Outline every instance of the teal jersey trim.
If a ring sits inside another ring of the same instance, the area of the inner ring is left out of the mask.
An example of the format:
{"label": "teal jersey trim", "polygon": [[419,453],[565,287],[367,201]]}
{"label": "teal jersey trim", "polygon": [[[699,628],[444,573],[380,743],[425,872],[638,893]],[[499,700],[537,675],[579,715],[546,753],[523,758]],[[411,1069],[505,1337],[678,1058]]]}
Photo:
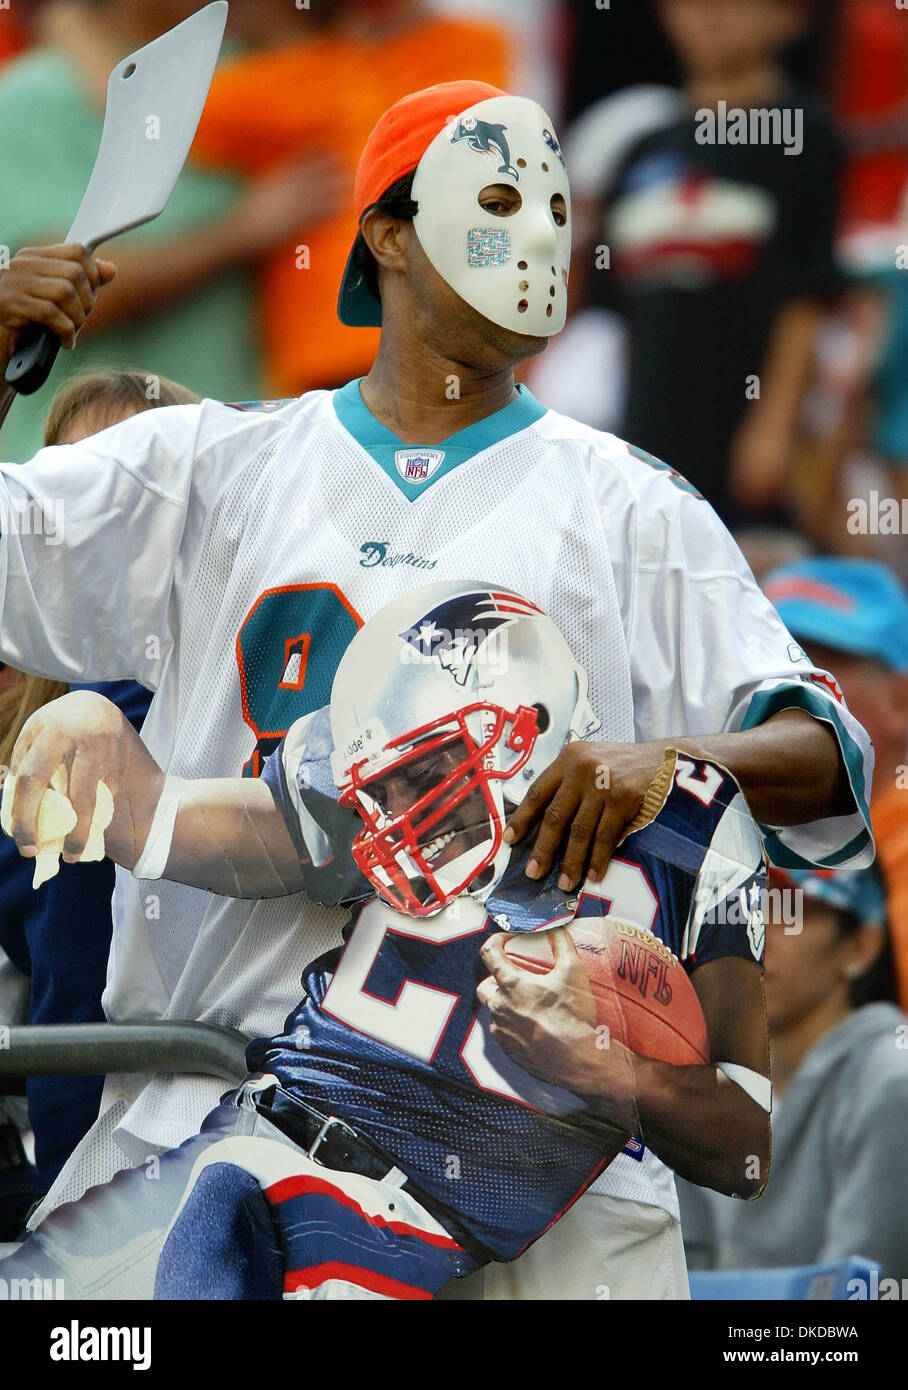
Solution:
{"label": "teal jersey trim", "polygon": [[847,731],[832,702],[819,695],[803,683],[781,686],[775,690],[757,692],[751,699],[741,727],[742,731],[758,726],[783,709],[800,708],[816,718],[831,725],[839,743],[857,808],[865,823],[865,828],[841,849],[833,854],[813,861],[805,859],[786,846],[771,827],[759,825],[770,862],[780,868],[836,868],[848,862],[873,843],[863,768],[863,755],[861,749]]}
{"label": "teal jersey trim", "polygon": [[[406,444],[371,414],[362,397],[360,388],[362,377],[333,392],[334,408],[341,425],[374,460],[409,501],[419,500],[434,483],[477,454],[526,429],[547,413],[547,409],[522,385],[518,387],[519,398],[487,417],[459,431],[437,445],[418,446]],[[410,455],[424,454],[434,462],[439,454],[444,455],[433,473],[422,482],[408,482],[397,469],[395,456],[401,450]]]}
{"label": "teal jersey trim", "polygon": [[668,464],[645,450],[633,444],[626,443],[626,447],[632,456],[651,467],[667,475],[668,479],[681,490],[701,500],[705,500],[702,493],[685,478]]}

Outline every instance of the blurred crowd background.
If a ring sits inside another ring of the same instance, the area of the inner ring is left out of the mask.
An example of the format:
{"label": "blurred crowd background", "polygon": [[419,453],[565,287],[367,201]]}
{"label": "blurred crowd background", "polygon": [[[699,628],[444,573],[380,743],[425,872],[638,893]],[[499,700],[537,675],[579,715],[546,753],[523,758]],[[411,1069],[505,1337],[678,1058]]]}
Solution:
{"label": "blurred crowd background", "polygon": [[[568,327],[523,374],[541,401],[658,455],[695,484],[721,513],[795,638],[833,678],[875,741],[877,765],[871,809],[879,852],[875,871],[776,877],[803,905],[800,928],[768,920],[766,988],[774,1054],[774,1169],[765,1198],[746,1206],[685,1188],[682,1209],[693,1266],[789,1266],[856,1253],[877,1260],[889,1275],[908,1274],[908,543],[908,14],[895,0],[312,0],[231,0],[227,38],[191,158],[163,216],[110,248],[119,270],[73,352],[58,359],[54,384],[87,369],[152,371],[201,396],[256,401],[339,385],[369,369],[378,331],[344,328],[335,317],[336,290],[355,229],[351,180],[360,149],[379,114],[409,90],[462,77],[482,79],[538,99],[553,115],[565,150],[574,198],[574,258]],[[0,13],[0,239],[11,251],[64,239],[98,149],[107,73],[121,57],[198,8],[181,0],[12,0]],[[11,972],[28,1018],[63,1022],[76,1006],[41,971],[61,970],[10,885],[17,869],[6,861],[0,892],[0,1009]],[[0,1126],[0,1205],[46,1189],[73,1141],[72,1106],[58,1079],[30,1101],[46,1134],[36,1176],[9,1124]],[[45,393],[16,401],[0,436],[2,458],[25,462],[44,442],[48,400]],[[0,671],[0,740],[50,691],[25,690],[25,676]],[[100,1017],[98,961],[79,987],[78,1017]],[[738,141],[732,123],[754,111],[775,112],[758,140]],[[93,428],[145,406],[107,401]],[[97,1087],[91,1078],[79,1103],[90,1112]]]}

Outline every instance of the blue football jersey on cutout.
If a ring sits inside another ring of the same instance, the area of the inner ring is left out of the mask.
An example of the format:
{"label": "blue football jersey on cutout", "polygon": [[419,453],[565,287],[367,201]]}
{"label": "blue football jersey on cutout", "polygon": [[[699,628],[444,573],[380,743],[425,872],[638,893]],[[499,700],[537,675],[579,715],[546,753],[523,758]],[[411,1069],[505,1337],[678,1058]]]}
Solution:
{"label": "blue football jersey on cutout", "polygon": [[[297,785],[306,808],[321,825],[332,818],[333,862],[311,873],[310,894],[317,896],[320,882],[331,901],[354,899],[343,946],[311,963],[303,974],[306,995],[278,1038],[253,1042],[246,1057],[252,1070],[273,1073],[284,1087],[326,1114],[337,1115],[365,1135],[498,1259],[512,1259],[545,1230],[591,1183],[603,1166],[602,1147],[583,1124],[582,1102],[567,1090],[535,1080],[510,1060],[488,1032],[488,1015],[475,998],[476,985],[488,974],[478,955],[485,938],[501,930],[530,931],[610,914],[660,938],[690,971],[706,961],[731,954],[758,961],[762,950],[759,910],[754,905],[764,872],[759,837],[734,778],[712,764],[680,758],[663,769],[662,785],[618,847],[604,881],[571,896],[557,889],[558,869],[539,883],[525,878],[526,847],[515,853],[504,876],[483,904],[464,894],[431,918],[406,917],[377,898],[367,881],[343,870],[359,817],[330,804],[326,778],[314,775],[311,761]],[[281,748],[267,762],[265,774],[307,867],[306,847],[287,791]]]}

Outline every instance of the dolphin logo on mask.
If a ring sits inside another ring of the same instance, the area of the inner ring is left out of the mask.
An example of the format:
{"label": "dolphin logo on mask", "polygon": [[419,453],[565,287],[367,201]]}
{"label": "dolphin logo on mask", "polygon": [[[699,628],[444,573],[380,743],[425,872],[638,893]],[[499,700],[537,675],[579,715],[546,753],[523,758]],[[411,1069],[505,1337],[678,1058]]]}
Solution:
{"label": "dolphin logo on mask", "polygon": [[451,144],[466,140],[469,148],[480,153],[495,154],[503,161],[497,172],[511,176],[516,181],[520,180],[518,171],[511,163],[509,146],[505,134],[507,127],[503,124],[492,123],[470,116],[458,119],[451,138]]}

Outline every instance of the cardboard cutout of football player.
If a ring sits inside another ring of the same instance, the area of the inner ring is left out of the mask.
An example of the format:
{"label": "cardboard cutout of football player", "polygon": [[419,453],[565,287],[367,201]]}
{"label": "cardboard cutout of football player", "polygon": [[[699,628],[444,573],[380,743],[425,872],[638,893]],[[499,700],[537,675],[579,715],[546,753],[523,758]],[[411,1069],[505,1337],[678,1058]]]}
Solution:
{"label": "cardboard cutout of football player", "polygon": [[[252,1075],[208,1119],[201,1135],[162,1157],[155,1183],[133,1170],[51,1214],[3,1270],[64,1279],[68,1297],[141,1296],[163,1298],[434,1297],[450,1279],[524,1252],[622,1151],[640,1166],[641,1188],[671,1181],[664,1160],[699,1182],[744,1196],[757,1194],[769,1173],[769,1080],[762,1003],[759,895],[764,869],[759,835],[735,780],[722,767],[669,752],[602,881],[568,894],[554,871],[535,883],[525,875],[528,851],[503,839],[509,811],[567,744],[596,733],[585,673],[552,621],[526,597],[492,584],[445,581],[412,591],[390,602],[356,634],[339,665],[329,706],[294,724],[258,779],[185,780],[164,775],[114,705],[80,692],[47,705],[23,728],[4,793],[2,825],[40,853],[56,829],[41,822],[64,799],[104,803],[106,852],[143,879],[163,876],[218,893],[258,897],[305,890],[317,901],[351,908],[343,946],[305,967],[305,995],[278,1038],[256,1040],[247,1051]],[[619,1039],[633,1037],[628,993],[665,1017],[688,974],[702,1006],[703,1033],[686,1066],[641,1055]],[[597,986],[613,1003],[608,1029],[584,959],[615,925],[624,933],[619,966]],[[551,944],[551,970],[537,974],[504,953],[505,942],[541,933]]]}

